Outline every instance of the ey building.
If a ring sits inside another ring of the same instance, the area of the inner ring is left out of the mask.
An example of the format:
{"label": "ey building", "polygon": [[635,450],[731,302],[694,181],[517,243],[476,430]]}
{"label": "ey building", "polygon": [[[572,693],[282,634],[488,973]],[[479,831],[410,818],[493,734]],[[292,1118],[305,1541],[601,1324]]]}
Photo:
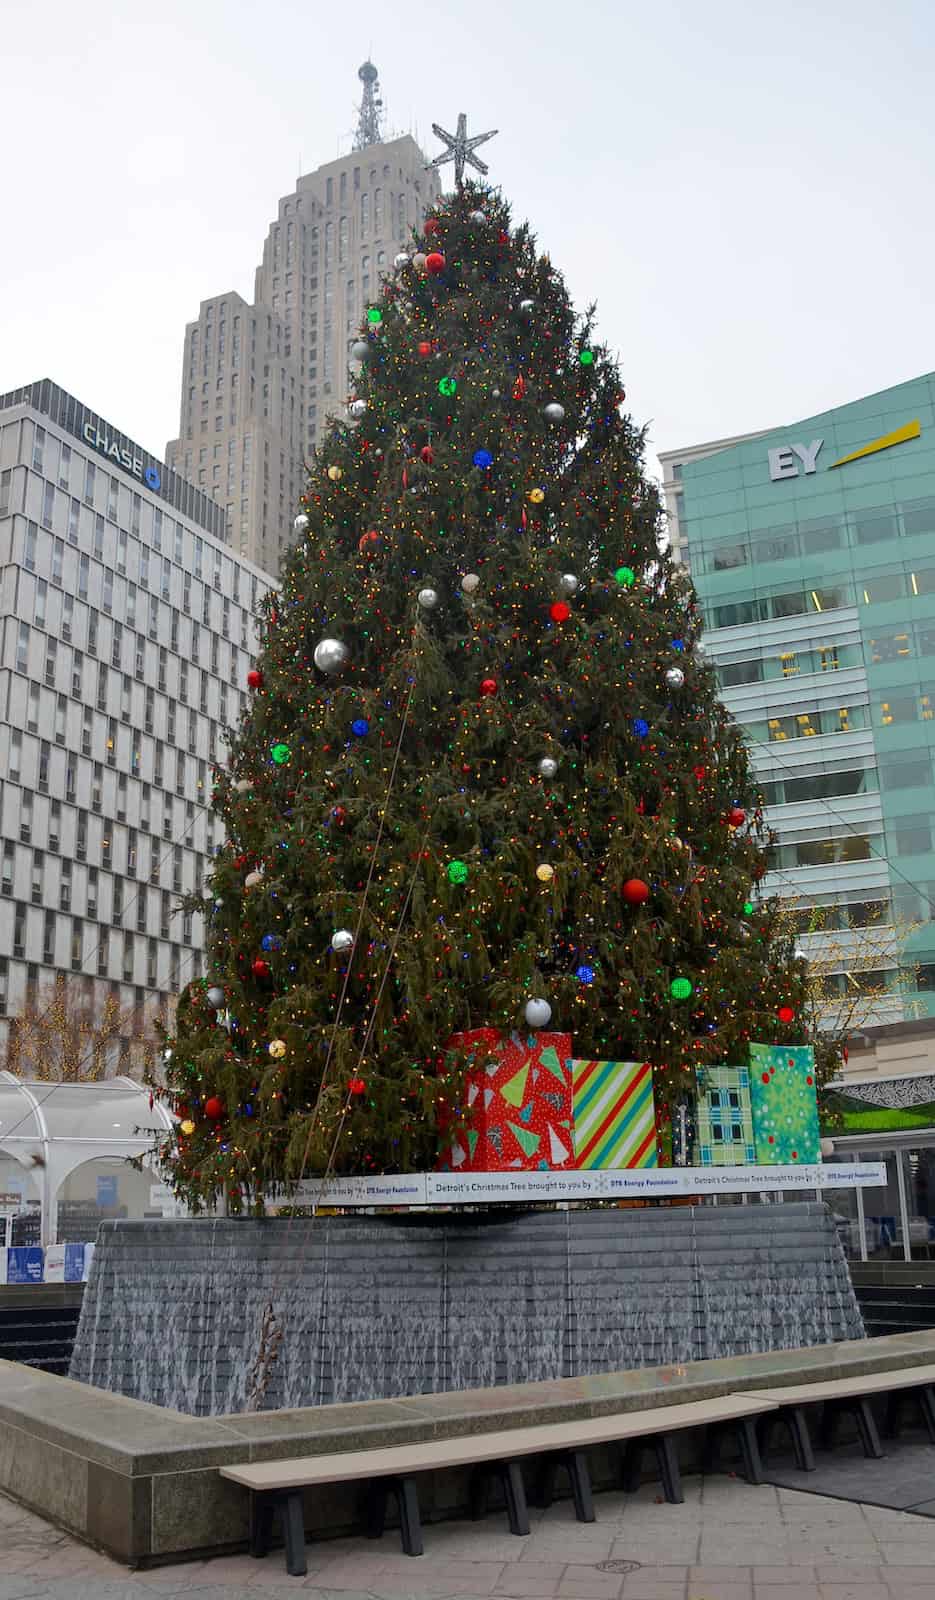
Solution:
{"label": "ey building", "polygon": [[73,976],[90,1002],[114,993],[123,1010],[166,1004],[202,967],[200,919],[179,910],[179,896],[199,890],[222,829],[210,811],[211,766],[225,759],[224,730],[241,716],[247,670],[257,647],[255,612],[272,580],[224,545],[224,509],[47,378],[0,397],[0,1063],[5,1055],[10,1023],[30,996],[41,997],[57,973]]}
{"label": "ey building", "polygon": [[277,572],[304,481],[304,468],[331,415],[345,415],[350,348],[367,306],[379,297],[381,281],[440,190],[436,172],[426,170],[426,157],[410,135],[384,140],[376,68],[368,61],[359,69],[363,95],[354,147],[349,154],[298,178],[294,191],[281,199],[256,271],[253,303],[232,291],[206,299],[185,333],[179,435],[167,445],[167,462],[221,505],[231,547],[269,572]]}

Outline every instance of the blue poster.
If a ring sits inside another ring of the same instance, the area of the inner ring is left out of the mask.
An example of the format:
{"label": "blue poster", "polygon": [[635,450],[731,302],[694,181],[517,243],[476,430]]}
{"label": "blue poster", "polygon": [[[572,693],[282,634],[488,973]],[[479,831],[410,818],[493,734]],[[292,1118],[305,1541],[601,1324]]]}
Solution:
{"label": "blue poster", "polygon": [[40,1246],[13,1246],[7,1250],[7,1284],[41,1284],[43,1280],[44,1251]]}
{"label": "blue poster", "polygon": [[97,1190],[97,1205],[102,1208],[116,1207],[118,1203],[118,1181],[116,1175],[103,1176],[99,1175],[96,1180]]}
{"label": "blue poster", "polygon": [[84,1243],[66,1243],[65,1248],[64,1275],[64,1282],[69,1283],[82,1282],[84,1277],[85,1247]]}

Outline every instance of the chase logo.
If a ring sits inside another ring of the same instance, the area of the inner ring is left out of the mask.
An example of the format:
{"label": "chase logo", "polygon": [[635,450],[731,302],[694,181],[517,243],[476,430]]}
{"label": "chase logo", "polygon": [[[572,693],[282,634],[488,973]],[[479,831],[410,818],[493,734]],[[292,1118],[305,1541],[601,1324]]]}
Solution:
{"label": "chase logo", "polygon": [[[806,475],[816,473],[819,454],[823,446],[823,439],[813,439],[809,444],[795,444],[768,450],[770,478],[775,481],[799,476],[800,469]],[[915,419],[902,427],[828,464],[829,471],[859,459],[864,458],[921,436],[920,419]]]}
{"label": "chase logo", "polygon": [[144,480],[148,487],[156,491],[161,488],[161,477],[158,469],[154,464],[145,469]]}

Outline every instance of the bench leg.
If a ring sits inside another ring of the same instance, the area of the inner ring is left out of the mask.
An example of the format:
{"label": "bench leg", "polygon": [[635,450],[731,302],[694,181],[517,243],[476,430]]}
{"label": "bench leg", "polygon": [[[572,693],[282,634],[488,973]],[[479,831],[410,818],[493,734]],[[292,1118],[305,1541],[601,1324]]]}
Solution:
{"label": "bench leg", "polygon": [[621,1468],[621,1483],[625,1492],[632,1493],[639,1489],[641,1482],[644,1445],[642,1440],[634,1438],[627,1441],[623,1448]]}
{"label": "bench leg", "polygon": [[250,1555],[255,1558],[261,1558],[267,1555],[271,1546],[274,1514],[274,1502],[270,1496],[250,1492]]}
{"label": "bench leg", "polygon": [[759,1449],[762,1463],[766,1465],[769,1458],[773,1432],[776,1425],[781,1418],[779,1414],[774,1413],[765,1413],[757,1419],[755,1424]]}
{"label": "bench leg", "polygon": [[285,1539],[287,1572],[292,1576],[303,1576],[307,1574],[307,1566],[305,1550],[304,1507],[302,1491],[289,1491],[284,1497],[282,1511]]}
{"label": "bench leg", "polygon": [[384,1532],[389,1486],[385,1478],[371,1480],[367,1487],[365,1509],[365,1525],[366,1537],[370,1539],[379,1539]]}
{"label": "bench leg", "polygon": [[654,1450],[666,1501],[675,1504],[683,1503],[684,1499],[681,1483],[679,1465],[674,1438],[670,1432],[654,1436]]}
{"label": "bench leg", "polygon": [[881,1446],[870,1404],[867,1399],[862,1399],[857,1402],[854,1413],[863,1450],[866,1457],[877,1459],[884,1457],[884,1452]]}
{"label": "bench leg", "polygon": [[741,1452],[745,1478],[749,1483],[758,1485],[763,1483],[763,1475],[753,1418],[740,1418],[735,1425]]}
{"label": "bench leg", "polygon": [[511,1534],[519,1536],[529,1535],[530,1529],[524,1483],[520,1464],[517,1460],[499,1463],[499,1470],[504,1491]]}
{"label": "bench leg", "polygon": [[930,1441],[935,1445],[935,1393],[930,1385],[924,1385],[918,1389],[918,1400],[921,1413]]}
{"label": "bench leg", "polygon": [[394,1485],[399,1509],[402,1548],[407,1555],[415,1557],[423,1554],[423,1544],[417,1491],[415,1479],[411,1477],[402,1477]]}
{"label": "bench leg", "polygon": [[570,1451],[565,1459],[571,1481],[576,1517],[579,1522],[591,1523],[595,1521],[595,1516],[587,1458],[583,1451]]}
{"label": "bench leg", "polygon": [[795,1462],[799,1471],[809,1472],[816,1470],[816,1468],[805,1411],[802,1407],[792,1406],[786,1416],[792,1440]]}

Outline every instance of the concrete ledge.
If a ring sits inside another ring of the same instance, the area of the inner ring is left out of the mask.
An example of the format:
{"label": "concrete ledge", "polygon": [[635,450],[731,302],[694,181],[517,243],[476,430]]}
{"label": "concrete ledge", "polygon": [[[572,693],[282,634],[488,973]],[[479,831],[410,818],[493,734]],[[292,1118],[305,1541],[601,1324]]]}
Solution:
{"label": "concrete ledge", "polygon": [[[935,1362],[934,1330],[814,1347],[515,1386],[215,1418],[192,1417],[8,1362],[0,1362],[0,1489],[126,1564],[136,1566],[243,1547],[248,1535],[246,1492],[218,1476],[218,1465],[356,1449],[632,1411],[776,1385],[859,1375]],[[336,1536],[359,1528],[357,1486],[346,1484],[308,1497],[307,1526],[322,1537]],[[467,1505],[466,1474],[455,1472],[426,1476],[422,1515],[427,1522],[463,1512]],[[594,1461],[597,1486],[612,1480],[610,1457]]]}

